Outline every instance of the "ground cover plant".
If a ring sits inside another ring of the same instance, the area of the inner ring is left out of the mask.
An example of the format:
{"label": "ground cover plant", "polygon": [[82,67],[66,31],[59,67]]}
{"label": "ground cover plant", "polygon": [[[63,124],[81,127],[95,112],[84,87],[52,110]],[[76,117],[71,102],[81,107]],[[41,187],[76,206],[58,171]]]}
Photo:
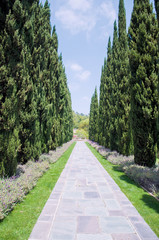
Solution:
{"label": "ground cover plant", "polygon": [[37,184],[33,190],[28,194],[22,203],[16,205],[13,211],[9,214],[7,218],[0,222],[0,239],[7,240],[11,239],[14,240],[26,240],[28,239],[35,224],[43,208],[59,177],[61,173],[64,168],[67,161],[75,145],[75,141],[54,164],[51,164],[50,169],[38,180]]}
{"label": "ground cover plant", "polygon": [[140,214],[145,220],[156,234],[159,238],[159,227],[158,229],[159,223],[159,216],[158,218],[159,210],[159,201],[155,199],[155,198],[145,191],[136,183],[131,179],[122,171],[115,165],[106,160],[102,155],[87,142],[86,144],[102,165],[118,185],[122,191],[128,198],[132,203]]}
{"label": "ground cover plant", "polygon": [[57,147],[56,151],[50,151],[49,154],[45,154],[41,155],[39,160],[35,162],[31,161],[28,162],[24,165],[18,165],[15,176],[8,178],[6,178],[0,179],[0,220],[4,219],[8,214],[11,210],[13,210],[16,204],[22,201],[32,188],[34,188],[39,178],[50,168],[51,164],[57,161],[58,159],[66,150],[72,143],[72,141],[71,141],[58,148]]}

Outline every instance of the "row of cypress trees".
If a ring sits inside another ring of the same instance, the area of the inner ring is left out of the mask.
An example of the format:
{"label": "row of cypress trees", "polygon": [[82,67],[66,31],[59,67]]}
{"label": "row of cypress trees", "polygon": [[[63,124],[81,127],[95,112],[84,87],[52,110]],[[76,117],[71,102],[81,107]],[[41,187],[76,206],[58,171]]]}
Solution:
{"label": "row of cypress trees", "polygon": [[[107,57],[104,61],[101,77],[99,108],[94,111],[99,112],[98,137],[96,140],[90,125],[90,139],[112,150],[117,150],[120,154],[127,155],[134,154],[135,163],[145,166],[152,167],[155,163],[156,159],[157,141],[159,142],[157,126],[158,110],[158,98],[159,100],[158,89],[157,62],[158,56],[158,46],[157,42],[158,32],[158,27],[157,20],[153,11],[153,7],[148,0],[134,0],[134,5],[129,29],[127,35],[126,28],[126,16],[124,4],[124,0],[119,0],[118,28],[115,20],[114,26],[113,43],[111,44],[110,37],[108,42]],[[96,121],[92,117],[92,105],[90,111],[90,122]],[[156,9],[159,14],[159,8],[158,1],[155,1],[156,5]]]}
{"label": "row of cypress trees", "polygon": [[50,17],[50,8],[47,0],[43,6],[38,0],[9,0],[7,1],[3,0],[0,4],[0,176],[12,176],[15,172],[17,163],[25,163],[30,159],[37,159],[41,153],[46,152],[72,139],[73,131],[73,119],[70,93],[67,84],[67,80],[61,54],[58,57],[58,41],[55,27],[51,30]]}

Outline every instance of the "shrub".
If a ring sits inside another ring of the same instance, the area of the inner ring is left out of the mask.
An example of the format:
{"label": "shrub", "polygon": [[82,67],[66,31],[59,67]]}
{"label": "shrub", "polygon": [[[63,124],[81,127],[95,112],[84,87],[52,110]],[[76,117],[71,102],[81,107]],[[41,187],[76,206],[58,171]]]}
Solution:
{"label": "shrub", "polygon": [[25,165],[18,165],[16,171],[16,175],[12,177],[0,179],[0,220],[4,219],[8,214],[11,210],[12,211],[15,205],[23,200],[26,194],[28,194],[31,189],[35,186],[38,180],[49,168],[50,164],[56,162],[59,158],[67,149],[72,143],[72,141],[70,141],[54,151],[50,151],[49,154],[44,154],[40,156],[39,161],[34,162],[32,161],[27,162]]}

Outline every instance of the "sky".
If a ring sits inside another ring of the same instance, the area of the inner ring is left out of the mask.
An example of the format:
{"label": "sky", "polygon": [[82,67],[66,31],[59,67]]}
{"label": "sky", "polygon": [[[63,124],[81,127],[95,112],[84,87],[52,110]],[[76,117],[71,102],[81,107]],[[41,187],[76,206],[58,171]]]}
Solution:
{"label": "sky", "polygon": [[[101,71],[104,59],[107,55],[107,48],[109,36],[111,37],[111,42],[113,39],[113,26],[116,19],[118,23],[118,10],[119,0],[49,0],[51,12],[51,22],[52,28],[55,24],[58,37],[59,48],[58,50],[59,54],[62,53],[65,70],[68,82],[68,86],[71,93],[72,105],[72,109],[76,112],[85,114],[89,114],[91,98],[95,90],[96,86],[99,94]],[[131,15],[133,8],[133,0],[125,0],[125,5],[127,24],[127,30],[130,24]],[[43,4],[46,0],[42,0]]]}

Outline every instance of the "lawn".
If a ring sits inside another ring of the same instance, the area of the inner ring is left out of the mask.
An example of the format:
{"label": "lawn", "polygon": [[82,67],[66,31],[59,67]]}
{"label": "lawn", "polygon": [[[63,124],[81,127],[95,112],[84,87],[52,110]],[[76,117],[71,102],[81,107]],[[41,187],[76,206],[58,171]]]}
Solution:
{"label": "lawn", "polygon": [[114,165],[109,162],[102,156],[91,146],[87,143],[86,143],[92,152],[114,180],[118,185],[122,191],[128,198],[132,203],[151,228],[156,234],[159,238],[159,201],[158,201],[153,197],[146,192],[138,185],[132,180],[128,177],[123,172],[119,171],[117,166]]}
{"label": "lawn", "polygon": [[75,141],[59,159],[56,163],[52,164],[51,165],[49,170],[39,179],[35,188],[28,194],[23,202],[17,205],[13,211],[2,221],[0,223],[0,240],[26,240],[28,239],[35,224],[39,216],[55,185],[61,173],[64,168],[67,161],[75,145]]}

